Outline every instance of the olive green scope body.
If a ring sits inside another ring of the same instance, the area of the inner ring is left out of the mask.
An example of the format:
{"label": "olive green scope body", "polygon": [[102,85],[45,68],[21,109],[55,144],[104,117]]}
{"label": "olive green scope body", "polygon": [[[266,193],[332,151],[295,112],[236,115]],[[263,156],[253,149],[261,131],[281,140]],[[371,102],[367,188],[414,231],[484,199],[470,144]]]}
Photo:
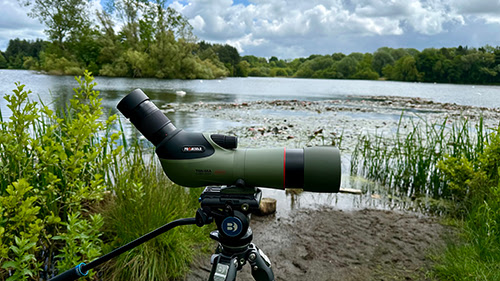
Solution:
{"label": "olive green scope body", "polygon": [[301,188],[306,191],[319,192],[339,192],[341,177],[341,163],[339,150],[332,146],[307,147],[302,149],[272,148],[258,149],[238,149],[236,137],[217,134],[208,134],[189,132],[176,128],[171,122],[149,99],[140,89],[136,89],[120,101],[117,107],[135,126],[144,136],[156,146],[156,153],[159,158],[165,173],[174,182],[185,187],[197,187],[209,185],[233,185],[243,183],[248,186],[282,189],[289,188]]}

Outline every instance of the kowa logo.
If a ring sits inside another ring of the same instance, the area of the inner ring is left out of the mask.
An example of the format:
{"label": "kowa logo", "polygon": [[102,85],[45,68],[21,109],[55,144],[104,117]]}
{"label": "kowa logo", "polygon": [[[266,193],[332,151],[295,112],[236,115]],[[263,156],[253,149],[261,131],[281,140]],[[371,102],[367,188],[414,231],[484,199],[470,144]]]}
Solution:
{"label": "kowa logo", "polygon": [[205,151],[205,147],[203,146],[197,145],[195,146],[185,146],[182,148],[182,152],[189,153],[201,153]]}

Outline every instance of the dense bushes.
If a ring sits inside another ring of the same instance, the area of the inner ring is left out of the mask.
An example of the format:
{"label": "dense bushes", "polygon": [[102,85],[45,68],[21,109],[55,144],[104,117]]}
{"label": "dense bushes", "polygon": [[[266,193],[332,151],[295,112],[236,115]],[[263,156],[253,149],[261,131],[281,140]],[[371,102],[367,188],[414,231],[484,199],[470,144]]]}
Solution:
{"label": "dense bushes", "polygon": [[[144,149],[139,146],[128,146],[125,150],[118,142],[125,145],[127,140],[120,139],[121,132],[117,128],[115,115],[103,120],[101,102],[91,75],[85,71],[85,78],[76,78],[80,86],[75,92],[65,110],[55,112],[47,106],[30,100],[28,91],[19,82],[13,94],[4,96],[13,115],[7,120],[0,120],[0,280],[42,280],[84,261],[88,262],[117,246],[121,245],[179,216],[192,216],[196,209],[196,198],[182,188],[172,184],[153,166],[143,160]],[[161,273],[149,274],[147,280],[158,280],[158,276],[178,277],[185,273],[187,265],[193,254],[192,245],[204,236],[199,228],[170,233],[157,241],[137,249],[149,264],[139,263],[129,270],[144,270],[148,265],[162,264]],[[129,276],[137,276],[119,266],[107,268],[103,273],[113,276],[122,271]],[[121,259],[125,264],[134,263],[136,252],[132,252]],[[95,273],[90,273],[90,279],[96,279]]]}
{"label": "dense bushes", "polygon": [[[62,268],[54,259],[92,259],[101,253],[101,242],[98,236],[84,236],[84,232],[97,231],[103,217],[87,215],[89,205],[102,199],[109,179],[107,176],[113,157],[120,153],[121,147],[114,145],[119,135],[110,132],[116,115],[104,121],[99,120],[102,114],[101,103],[97,92],[93,90],[92,77],[87,73],[84,80],[77,79],[80,84],[65,112],[56,113],[47,106],[29,100],[23,85],[18,84],[12,95],[4,96],[12,113],[9,121],[0,122],[0,199],[3,210],[0,228],[4,232],[0,246],[4,254],[0,260],[3,269],[0,274],[4,278],[9,277],[9,272],[13,273],[9,280],[20,280],[28,276],[36,280],[42,274],[40,270],[45,267],[51,270],[56,266]],[[78,224],[97,227],[93,229],[82,227],[77,240],[74,236]],[[87,249],[81,247],[90,241],[92,246]],[[105,135],[99,136],[100,131]],[[59,243],[65,241],[72,243]]]}

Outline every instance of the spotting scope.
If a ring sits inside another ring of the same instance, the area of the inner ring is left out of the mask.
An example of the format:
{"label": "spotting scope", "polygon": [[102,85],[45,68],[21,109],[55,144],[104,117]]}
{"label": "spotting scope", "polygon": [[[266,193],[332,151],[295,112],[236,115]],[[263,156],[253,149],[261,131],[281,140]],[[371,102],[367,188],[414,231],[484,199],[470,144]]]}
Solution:
{"label": "spotting scope", "polygon": [[255,148],[237,149],[237,137],[225,135],[189,132],[176,128],[168,118],[162,113],[142,90],[136,89],[121,100],[117,106],[118,110],[156,147],[156,153],[159,158],[165,174],[175,183],[187,187],[198,187],[210,185],[234,185],[242,183],[247,186],[281,189],[290,188],[300,188],[306,191],[335,193],[339,191],[341,179],[341,163],[339,150],[332,146],[326,146],[306,147],[302,149],[272,148],[259,149]]}

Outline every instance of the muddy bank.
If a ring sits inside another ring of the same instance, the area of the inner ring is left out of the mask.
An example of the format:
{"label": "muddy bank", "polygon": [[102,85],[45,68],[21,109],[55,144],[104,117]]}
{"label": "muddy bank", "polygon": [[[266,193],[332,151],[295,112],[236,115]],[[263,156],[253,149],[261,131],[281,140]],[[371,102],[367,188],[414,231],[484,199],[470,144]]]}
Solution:
{"label": "muddy bank", "polygon": [[[451,229],[440,224],[437,219],[411,213],[367,209],[347,212],[335,209],[324,208],[317,210],[296,210],[286,219],[253,216],[251,224],[254,234],[254,242],[270,258],[276,280],[381,280],[427,280],[426,274],[431,264],[430,255],[444,246],[446,236],[450,235]],[[211,266],[209,256],[204,256],[194,265],[186,280],[207,280]],[[237,281],[253,280],[248,263],[237,275]]]}

